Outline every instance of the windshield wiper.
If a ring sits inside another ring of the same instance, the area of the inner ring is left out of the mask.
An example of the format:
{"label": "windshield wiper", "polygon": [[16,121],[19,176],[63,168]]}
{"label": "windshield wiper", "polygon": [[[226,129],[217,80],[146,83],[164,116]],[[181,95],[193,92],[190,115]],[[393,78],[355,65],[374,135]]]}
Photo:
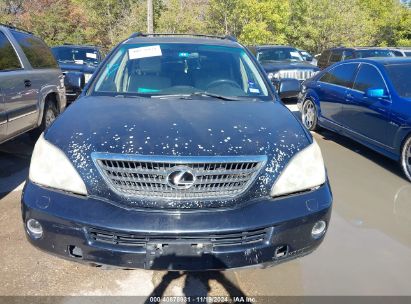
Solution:
{"label": "windshield wiper", "polygon": [[162,99],[171,98],[190,99],[192,99],[192,97],[202,96],[206,97],[210,97],[223,100],[232,101],[237,101],[242,99],[231,96],[227,96],[215,94],[204,91],[200,91],[200,92],[189,93],[185,94],[172,94],[156,95],[152,95],[151,98],[158,98]]}
{"label": "windshield wiper", "polygon": [[232,96],[226,96],[212,93],[204,91],[201,92],[195,92],[190,95],[193,96],[204,96],[211,97],[223,100],[232,101],[238,101],[242,99]]}
{"label": "windshield wiper", "polygon": [[149,97],[154,98],[165,99],[170,98],[174,98],[187,99],[191,99],[191,94],[166,94],[162,95],[152,95]]}
{"label": "windshield wiper", "polygon": [[72,60],[65,60],[59,59],[56,61],[63,63],[74,63],[74,61]]}

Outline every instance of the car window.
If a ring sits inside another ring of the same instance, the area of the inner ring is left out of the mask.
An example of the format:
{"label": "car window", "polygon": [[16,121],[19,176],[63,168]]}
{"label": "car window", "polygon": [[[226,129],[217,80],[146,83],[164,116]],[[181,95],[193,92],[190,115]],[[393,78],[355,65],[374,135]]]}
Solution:
{"label": "car window", "polygon": [[356,50],[356,58],[361,58],[380,57],[394,57],[394,54],[389,50],[373,49],[369,49],[371,50]]}
{"label": "car window", "polygon": [[377,69],[373,66],[368,64],[362,64],[357,74],[354,84],[354,89],[359,91],[364,92],[367,90],[372,88],[381,89],[381,88],[386,89],[385,83],[381,75]]}
{"label": "car window", "polygon": [[21,32],[15,31],[11,31],[14,38],[15,38],[25,54],[29,62],[33,68],[57,68],[57,63],[48,46],[40,39],[32,35]]}
{"label": "car window", "polygon": [[313,56],[306,51],[300,51],[300,53],[304,60],[308,61],[312,61],[313,60]]}
{"label": "car window", "polygon": [[346,60],[353,59],[354,57],[354,52],[349,50],[345,50],[347,51],[344,51],[344,60]]}
{"label": "car window", "polygon": [[98,50],[94,48],[78,47],[73,47],[65,46],[63,47],[56,47],[52,48],[52,52],[57,61],[63,63],[73,63],[80,64],[97,65],[100,61],[100,55]]}
{"label": "car window", "polygon": [[162,44],[140,44],[136,45],[128,44],[124,45],[113,55],[97,78],[92,93],[99,94],[117,95],[121,94],[146,96],[163,95],[190,94],[201,92],[207,92],[226,96],[249,97],[267,97],[269,92],[261,74],[254,63],[243,49],[239,48],[207,45],[168,43]]}
{"label": "car window", "polygon": [[342,64],[337,66],[333,68],[322,76],[319,81],[337,85],[342,86],[349,88],[351,88],[353,84],[353,80],[355,72],[358,66],[359,65],[355,63],[352,63],[348,64]]}
{"label": "car window", "polygon": [[301,55],[298,51],[297,49],[291,48],[269,48],[265,49],[262,49],[257,52],[257,57],[256,55],[257,60],[261,62],[264,61],[304,61],[303,57]]}
{"label": "car window", "polygon": [[330,58],[330,62],[334,63],[338,62],[342,60],[342,51],[340,50],[335,50],[334,52],[333,50]]}
{"label": "car window", "polygon": [[327,65],[330,54],[330,51],[328,50],[326,50],[322,52],[318,59],[318,65],[321,67],[325,67],[323,66]]}
{"label": "car window", "polygon": [[13,70],[20,69],[21,65],[17,55],[13,47],[8,39],[5,35],[4,33],[0,32],[0,71]]}
{"label": "car window", "polygon": [[404,64],[394,64],[386,66],[387,71],[391,81],[398,95],[407,98],[411,98],[411,77],[409,77],[411,70],[411,63]]}
{"label": "car window", "polygon": [[404,52],[406,57],[411,57],[411,51],[407,51],[405,52]]}
{"label": "car window", "polygon": [[400,51],[394,50],[392,51],[395,56],[400,57],[404,57],[403,53]]}

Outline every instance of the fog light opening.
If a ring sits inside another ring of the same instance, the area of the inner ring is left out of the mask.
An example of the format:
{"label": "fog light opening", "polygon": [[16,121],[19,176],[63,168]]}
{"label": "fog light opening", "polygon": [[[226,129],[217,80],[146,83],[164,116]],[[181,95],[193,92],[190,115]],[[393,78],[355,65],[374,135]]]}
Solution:
{"label": "fog light opening", "polygon": [[321,237],[325,234],[327,225],[326,226],[326,222],[322,220],[321,220],[317,222],[313,226],[311,234],[314,239],[317,239]]}
{"label": "fog light opening", "polygon": [[82,249],[79,247],[73,245],[69,245],[68,248],[68,249],[70,256],[74,257],[75,258],[83,258],[83,256]]}
{"label": "fog light opening", "polygon": [[287,256],[288,252],[288,247],[287,245],[284,245],[277,247],[275,251],[275,255],[274,253],[275,258],[282,258],[286,256]]}
{"label": "fog light opening", "polygon": [[43,234],[43,230],[42,226],[37,220],[33,219],[29,219],[26,223],[27,230],[30,236],[36,239],[41,238]]}

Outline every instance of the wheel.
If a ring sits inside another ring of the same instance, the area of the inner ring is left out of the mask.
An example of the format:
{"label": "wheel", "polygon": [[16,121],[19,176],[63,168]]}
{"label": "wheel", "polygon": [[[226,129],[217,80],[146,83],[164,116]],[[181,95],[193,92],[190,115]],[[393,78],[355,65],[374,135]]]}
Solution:
{"label": "wheel", "polygon": [[39,127],[31,131],[30,134],[33,139],[36,140],[45,129],[50,126],[53,121],[55,120],[58,115],[58,111],[54,103],[52,102],[46,102],[45,106],[41,123]]}
{"label": "wheel", "polygon": [[303,103],[302,112],[302,121],[304,125],[307,129],[311,131],[315,131],[318,128],[317,123],[318,118],[317,113],[316,107],[313,101],[308,99]]}
{"label": "wheel", "polygon": [[402,150],[401,157],[401,166],[404,173],[410,182],[411,180],[411,136],[409,136],[404,143]]}

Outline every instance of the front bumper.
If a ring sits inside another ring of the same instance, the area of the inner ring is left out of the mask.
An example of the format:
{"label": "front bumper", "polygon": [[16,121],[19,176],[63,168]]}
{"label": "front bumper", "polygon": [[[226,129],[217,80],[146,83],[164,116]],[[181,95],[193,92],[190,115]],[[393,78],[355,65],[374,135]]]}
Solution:
{"label": "front bumper", "polygon": [[78,98],[81,93],[81,91],[78,92],[72,91],[67,90],[66,95],[67,104],[69,104],[73,102]]}
{"label": "front bumper", "polygon": [[[215,210],[181,211],[127,210],[95,198],[85,198],[43,188],[28,181],[23,192],[22,203],[22,214],[24,223],[31,218],[38,220],[43,228],[43,236],[37,240],[29,235],[25,226],[28,240],[35,246],[54,255],[80,262],[129,268],[180,270],[204,270],[236,268],[254,266],[266,267],[308,254],[318,247],[325,236],[316,239],[311,236],[312,227],[318,220],[323,220],[328,224],[330,219],[332,197],[328,183],[316,190],[277,199],[259,198],[235,209]],[[265,233],[261,239],[248,242],[250,235],[255,235],[257,230]],[[216,239],[224,238],[231,245],[218,245]]]}

